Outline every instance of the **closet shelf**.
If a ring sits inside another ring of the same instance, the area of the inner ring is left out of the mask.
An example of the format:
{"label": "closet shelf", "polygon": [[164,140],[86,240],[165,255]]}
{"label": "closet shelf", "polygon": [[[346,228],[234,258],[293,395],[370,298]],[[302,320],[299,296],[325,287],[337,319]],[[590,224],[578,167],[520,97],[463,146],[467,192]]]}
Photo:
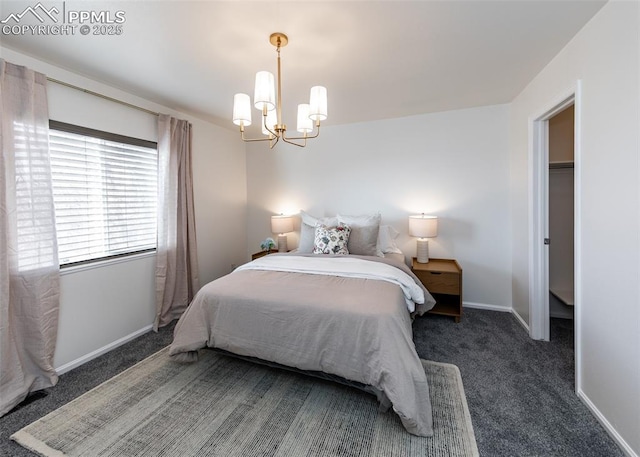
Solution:
{"label": "closet shelf", "polygon": [[557,169],[570,168],[574,168],[574,162],[572,161],[557,161],[553,162],[549,162],[549,169]]}
{"label": "closet shelf", "polygon": [[561,289],[555,288],[550,290],[551,294],[566,305],[569,306],[574,306],[574,290],[570,289]]}

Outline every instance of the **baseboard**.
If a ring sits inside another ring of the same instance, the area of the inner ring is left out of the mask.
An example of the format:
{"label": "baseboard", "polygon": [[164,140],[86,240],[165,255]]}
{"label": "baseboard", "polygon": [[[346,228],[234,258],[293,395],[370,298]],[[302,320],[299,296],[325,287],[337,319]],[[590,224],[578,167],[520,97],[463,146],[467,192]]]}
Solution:
{"label": "baseboard", "polygon": [[529,335],[530,335],[530,331],[529,326],[525,321],[515,309],[511,309],[511,312],[519,323],[520,323]]}
{"label": "baseboard", "polygon": [[628,457],[640,457],[629,445],[619,433],[615,429],[612,425],[584,393],[584,392],[580,390],[576,393],[579,398],[587,407],[600,423],[605,430]]}
{"label": "baseboard", "polygon": [[67,363],[55,369],[59,376],[106,353],[140,336],[151,331],[153,327],[152,325],[148,325],[107,345],[102,347],[68,363]]}
{"label": "baseboard", "polygon": [[524,328],[529,335],[529,327],[527,323],[522,318],[513,308],[509,307],[479,303],[471,302],[463,302],[463,307],[494,311],[503,312],[508,312],[512,314],[516,319]]}
{"label": "baseboard", "polygon": [[509,307],[494,305],[481,303],[469,302],[463,302],[463,307],[478,309],[494,311],[505,312],[510,312],[513,310]]}

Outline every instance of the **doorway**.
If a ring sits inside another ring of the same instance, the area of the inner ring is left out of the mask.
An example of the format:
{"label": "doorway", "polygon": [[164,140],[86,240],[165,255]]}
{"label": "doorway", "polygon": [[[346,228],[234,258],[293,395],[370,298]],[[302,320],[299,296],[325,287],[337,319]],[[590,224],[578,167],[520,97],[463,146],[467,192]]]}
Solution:
{"label": "doorway", "polygon": [[573,320],[574,316],[574,174],[574,104],[561,111],[548,120],[549,135],[548,140],[549,161],[548,178],[548,198],[549,278],[549,318],[568,319]]}
{"label": "doorway", "polygon": [[[549,210],[550,174],[549,125],[551,119],[569,108],[573,108],[573,166],[572,170],[573,184],[573,286],[573,318],[574,336],[575,386],[577,391],[580,387],[581,344],[580,311],[581,286],[580,190],[580,172],[581,84],[579,80],[575,84],[554,100],[544,106],[538,115],[530,119],[529,175],[530,217],[531,224],[529,250],[529,318],[529,332],[532,339],[549,341],[550,334],[550,246],[554,241],[549,234]],[[553,165],[559,168],[563,165]]]}

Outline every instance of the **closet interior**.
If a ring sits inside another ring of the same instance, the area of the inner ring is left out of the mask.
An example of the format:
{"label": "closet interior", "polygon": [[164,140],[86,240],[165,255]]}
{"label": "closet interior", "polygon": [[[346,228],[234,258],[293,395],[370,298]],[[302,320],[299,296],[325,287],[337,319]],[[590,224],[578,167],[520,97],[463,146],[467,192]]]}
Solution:
{"label": "closet interior", "polygon": [[574,156],[574,106],[570,106],[549,120],[549,190],[548,194],[549,202],[549,237],[550,241],[549,250],[549,311],[550,317],[573,319],[574,311]]}

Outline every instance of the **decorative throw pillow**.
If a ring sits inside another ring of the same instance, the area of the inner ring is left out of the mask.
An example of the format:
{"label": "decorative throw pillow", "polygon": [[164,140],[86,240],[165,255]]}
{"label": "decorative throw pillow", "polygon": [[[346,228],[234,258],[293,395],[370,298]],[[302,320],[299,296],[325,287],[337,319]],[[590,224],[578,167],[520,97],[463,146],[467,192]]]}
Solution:
{"label": "decorative throw pillow", "polygon": [[380,255],[377,248],[378,235],[381,218],[380,212],[371,215],[351,216],[337,214],[338,222],[351,226],[351,232],[348,244],[348,249],[350,254],[374,256]]}
{"label": "decorative throw pillow", "polygon": [[312,253],[314,248],[315,236],[315,230],[317,225],[320,224],[328,226],[336,226],[338,223],[337,218],[333,217],[317,218],[302,210],[300,211],[301,223],[301,229],[299,242],[297,251],[301,253]]}
{"label": "decorative throw pillow", "polygon": [[313,251],[314,254],[330,254],[347,255],[349,254],[348,245],[348,240],[351,232],[351,228],[344,224],[340,224],[334,227],[329,227],[319,224],[315,230],[315,239]]}

